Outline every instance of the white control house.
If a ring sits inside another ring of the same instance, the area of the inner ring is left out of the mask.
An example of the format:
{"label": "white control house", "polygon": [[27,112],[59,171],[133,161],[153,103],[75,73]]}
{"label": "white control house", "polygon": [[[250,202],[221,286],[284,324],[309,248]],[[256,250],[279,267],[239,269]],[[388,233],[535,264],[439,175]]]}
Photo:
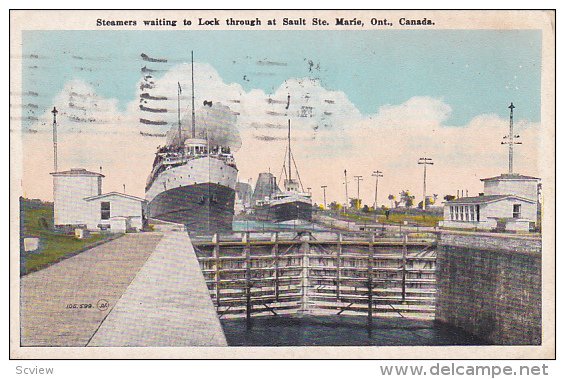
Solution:
{"label": "white control house", "polygon": [[476,197],[464,197],[445,202],[443,227],[452,228],[465,228],[482,230],[501,229],[512,231],[527,231],[534,230],[537,224],[538,206],[538,195],[540,179],[534,177],[515,174],[503,174],[496,177],[481,179],[484,184],[484,194]]}
{"label": "white control house", "polygon": [[104,175],[81,168],[73,168],[68,171],[53,172],[54,206],[54,223],[56,228],[85,228],[89,230],[106,230],[119,233],[129,231],[141,230],[143,226],[145,204],[145,200],[134,196],[116,192],[102,194],[102,179]]}

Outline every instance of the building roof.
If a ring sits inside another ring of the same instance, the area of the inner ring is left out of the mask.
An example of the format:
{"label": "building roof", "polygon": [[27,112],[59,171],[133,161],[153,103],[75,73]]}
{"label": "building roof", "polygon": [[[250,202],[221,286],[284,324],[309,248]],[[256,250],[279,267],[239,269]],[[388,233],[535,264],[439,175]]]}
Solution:
{"label": "building roof", "polygon": [[494,177],[479,179],[482,181],[506,180],[541,180],[540,178],[529,176],[517,174],[501,174],[501,175]]}
{"label": "building roof", "polygon": [[83,168],[71,168],[71,169],[67,171],[51,172],[53,173],[49,173],[54,176],[91,176],[104,177],[104,175],[100,173],[97,173],[89,171]]}
{"label": "building roof", "polygon": [[90,201],[107,197],[112,196],[116,196],[138,201],[143,202],[146,200],[135,196],[125,194],[117,192],[110,192],[103,194],[84,198],[84,200],[89,201]]}
{"label": "building roof", "polygon": [[505,195],[492,195],[486,196],[464,197],[445,202],[446,205],[453,204],[480,204],[498,201],[508,198],[518,199],[527,202],[534,203],[535,201],[518,196],[509,194]]}

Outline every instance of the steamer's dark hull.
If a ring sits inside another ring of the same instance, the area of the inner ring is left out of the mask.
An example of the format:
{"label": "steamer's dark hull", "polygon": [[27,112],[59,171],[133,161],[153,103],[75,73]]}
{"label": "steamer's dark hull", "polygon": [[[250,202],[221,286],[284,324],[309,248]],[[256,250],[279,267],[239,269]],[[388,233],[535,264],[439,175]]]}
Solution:
{"label": "steamer's dark hull", "polygon": [[186,226],[188,231],[193,232],[209,233],[231,231],[234,212],[235,190],[228,187],[210,183],[201,183],[188,186],[179,187],[164,191],[155,197],[148,205],[148,217],[164,221],[182,224]]}
{"label": "steamer's dark hull", "polygon": [[287,202],[280,204],[267,205],[258,207],[255,210],[256,219],[263,221],[281,222],[295,220],[301,220],[311,222],[312,220],[312,204],[308,202],[298,201],[294,201],[290,202]]}

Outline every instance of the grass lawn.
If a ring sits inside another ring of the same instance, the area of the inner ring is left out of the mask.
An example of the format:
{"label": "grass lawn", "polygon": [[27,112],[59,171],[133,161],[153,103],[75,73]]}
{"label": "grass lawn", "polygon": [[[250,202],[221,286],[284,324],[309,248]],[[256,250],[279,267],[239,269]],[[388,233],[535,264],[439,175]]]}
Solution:
{"label": "grass lawn", "polygon": [[367,215],[355,213],[341,213],[340,216],[341,217],[354,221],[371,223],[375,221],[375,219],[374,215]]}
{"label": "grass lawn", "polygon": [[104,240],[110,236],[102,234],[93,234],[89,238],[80,240],[70,235],[64,235],[53,230],[53,204],[22,199],[20,203],[21,218],[22,222],[21,229],[23,237],[40,237],[38,253],[26,254],[24,273],[32,272],[45,267],[95,243]]}
{"label": "grass lawn", "polygon": [[[439,221],[443,220],[443,216],[429,213],[427,214],[412,214],[391,212],[388,219],[383,215],[377,215],[378,223],[391,224],[401,224],[405,221],[412,224],[416,224],[420,226],[436,226]],[[340,213],[339,217],[343,219],[347,219],[358,222],[375,223],[375,218],[374,214],[353,213],[349,213]]]}
{"label": "grass lawn", "polygon": [[419,214],[415,215],[396,213],[390,213],[388,221],[384,215],[378,215],[378,222],[388,224],[397,224],[402,223],[405,221],[416,224],[420,226],[437,226],[438,222],[443,220],[443,217],[441,216],[431,214],[423,215]]}

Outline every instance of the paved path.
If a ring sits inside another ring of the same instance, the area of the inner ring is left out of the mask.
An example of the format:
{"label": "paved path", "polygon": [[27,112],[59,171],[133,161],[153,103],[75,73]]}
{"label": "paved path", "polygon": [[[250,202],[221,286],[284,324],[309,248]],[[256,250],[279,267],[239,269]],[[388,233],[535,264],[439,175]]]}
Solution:
{"label": "paved path", "polygon": [[[22,277],[21,282],[21,346],[66,346],[73,347],[86,345],[110,310],[116,303],[155,248],[162,237],[162,233],[129,234],[91,249],[44,269]],[[103,299],[109,302],[109,307],[105,310],[97,310],[97,303]],[[66,308],[70,304],[91,304],[93,308]]]}
{"label": "paved path", "polygon": [[191,241],[186,232],[170,230],[165,232],[164,236],[153,253],[91,340],[89,346],[227,346],[226,340],[199,266]]}

